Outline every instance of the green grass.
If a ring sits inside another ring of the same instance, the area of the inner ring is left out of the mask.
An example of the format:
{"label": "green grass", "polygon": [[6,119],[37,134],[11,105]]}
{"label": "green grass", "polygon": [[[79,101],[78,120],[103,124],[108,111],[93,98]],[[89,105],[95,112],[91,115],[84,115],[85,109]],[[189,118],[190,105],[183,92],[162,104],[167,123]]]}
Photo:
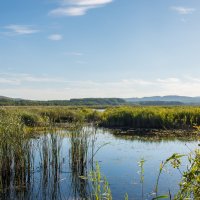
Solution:
{"label": "green grass", "polygon": [[47,126],[52,125],[63,124],[75,122],[88,123],[94,123],[98,125],[103,127],[114,128],[122,128],[145,129],[182,129],[186,130],[189,129],[193,129],[197,126],[200,126],[200,107],[178,106],[165,107],[153,106],[142,107],[132,106],[121,106],[119,107],[112,107],[108,108],[102,113],[90,108],[86,107],[7,107],[3,109],[9,116],[13,115],[18,115],[21,120],[21,123],[29,127]]}
{"label": "green grass", "polygon": [[45,107],[39,106],[37,107],[31,106],[29,107],[5,107],[0,110],[3,110],[10,117],[13,115],[17,115],[21,121],[20,123],[29,127],[33,127],[46,126],[59,124],[63,123],[88,122],[95,122],[100,120],[100,113],[93,109],[92,109],[85,107],[63,107],[65,106],[57,107]]}
{"label": "green grass", "polygon": [[101,120],[100,125],[106,127],[115,127],[136,128],[159,129],[190,129],[200,125],[200,107],[157,107],[159,106],[151,107],[131,107],[121,106],[123,107],[112,108],[108,109],[104,112]]}
{"label": "green grass", "polygon": [[[17,112],[13,111],[12,112],[5,109],[0,109],[0,190],[1,194],[6,194],[7,190],[9,193],[10,184],[12,180],[14,187],[19,187],[23,186],[24,188],[27,183],[26,179],[30,178],[30,173],[33,167],[31,154],[30,147],[31,144],[29,140],[29,133],[27,133],[24,125],[20,117]],[[12,169],[14,168],[16,169],[14,174]],[[5,195],[0,198],[5,199]]]}
{"label": "green grass", "polygon": [[[107,109],[104,113],[100,113],[94,110],[87,108],[46,107],[33,107],[19,108],[13,107],[0,109],[0,195],[9,194],[10,184],[12,181],[13,187],[22,192],[24,188],[29,188],[32,183],[34,183],[33,177],[34,167],[34,155],[32,149],[32,143],[31,141],[32,133],[27,131],[27,127],[36,127],[41,125],[45,125],[49,127],[53,124],[62,123],[69,123],[74,122],[78,124],[83,124],[79,122],[95,122],[107,127],[121,127],[144,128],[159,128],[163,129],[178,128],[190,128],[200,125],[200,107],[124,107],[120,107]],[[85,176],[87,179],[87,164],[86,164],[88,153],[88,136],[87,132],[78,132],[76,127],[75,132],[70,139],[71,145],[71,163],[72,179],[77,191],[84,191],[84,187],[86,183]],[[43,141],[41,147],[41,164],[44,181],[44,186],[47,184],[48,170],[52,170],[55,186],[56,188],[58,183],[58,175],[61,169],[61,162],[60,151],[62,139],[55,134],[51,134],[49,143],[47,136],[43,136]],[[180,185],[180,191],[176,194],[175,199],[179,200],[189,198],[199,199],[200,193],[200,175],[199,171],[200,165],[200,152],[197,150],[187,157],[190,164],[186,171],[181,173],[183,175]],[[99,166],[97,165],[90,175],[92,188],[91,195],[86,192],[82,196],[90,195],[94,199],[98,200],[105,199],[112,200],[112,194],[107,180],[101,175]],[[171,163],[173,167],[179,170],[181,162],[182,155],[174,154],[162,164],[160,170],[156,184],[156,194],[158,193],[160,176],[166,164]],[[145,181],[144,176],[143,159],[139,164],[141,171],[141,185]],[[126,194],[124,199],[128,200],[128,194]],[[157,199],[166,196],[157,196]],[[91,158],[95,155],[93,150]],[[4,200],[6,196],[0,196]],[[80,176],[84,178],[80,180]]]}

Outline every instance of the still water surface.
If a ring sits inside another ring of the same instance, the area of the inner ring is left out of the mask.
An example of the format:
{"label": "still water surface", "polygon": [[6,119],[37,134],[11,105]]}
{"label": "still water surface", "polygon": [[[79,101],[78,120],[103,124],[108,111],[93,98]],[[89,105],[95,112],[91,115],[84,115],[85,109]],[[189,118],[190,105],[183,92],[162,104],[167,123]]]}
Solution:
{"label": "still water surface", "polygon": [[[30,158],[23,160],[32,167],[24,168],[24,180],[16,183],[16,173],[22,173],[12,163],[10,179],[3,186],[4,190],[0,192],[2,199],[86,199],[91,190],[91,183],[86,179],[81,179],[80,176],[87,177],[97,161],[100,166],[102,174],[107,177],[113,195],[113,199],[120,200],[124,198],[125,193],[128,193],[130,199],[140,200],[141,199],[152,199],[152,195],[155,185],[160,163],[176,152],[182,154],[189,153],[190,149],[194,149],[198,147],[198,141],[185,141],[176,139],[170,140],[155,140],[151,138],[116,136],[111,131],[103,129],[97,129],[90,127],[86,127],[78,131],[68,131],[66,130],[52,131],[39,137],[29,140],[29,154]],[[159,184],[159,194],[166,194],[170,190],[173,195],[178,191],[178,184],[181,178],[180,174],[169,166],[162,174]],[[140,170],[138,163],[141,159],[145,159],[144,168],[144,176],[143,193],[142,186],[140,182]],[[183,164],[182,169],[186,168],[186,160]]]}

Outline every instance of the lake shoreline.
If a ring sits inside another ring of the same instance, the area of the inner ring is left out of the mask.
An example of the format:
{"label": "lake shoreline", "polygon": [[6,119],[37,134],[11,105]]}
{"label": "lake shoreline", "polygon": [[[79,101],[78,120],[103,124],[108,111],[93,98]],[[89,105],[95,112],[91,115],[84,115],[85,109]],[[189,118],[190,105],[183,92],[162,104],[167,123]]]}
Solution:
{"label": "lake shoreline", "polygon": [[156,136],[161,137],[200,137],[200,131],[199,131],[196,129],[155,129],[137,128],[132,128],[116,127],[107,128],[109,127],[101,127],[107,129],[107,130],[111,130],[114,134],[118,135],[131,136],[148,136],[148,137],[152,136],[152,137]]}

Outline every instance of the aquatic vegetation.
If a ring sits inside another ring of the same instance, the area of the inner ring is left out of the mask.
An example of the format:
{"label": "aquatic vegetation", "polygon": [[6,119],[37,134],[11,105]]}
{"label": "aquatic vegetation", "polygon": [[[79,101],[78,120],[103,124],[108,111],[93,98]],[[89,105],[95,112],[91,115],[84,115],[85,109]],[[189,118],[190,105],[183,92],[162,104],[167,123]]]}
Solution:
{"label": "aquatic vegetation", "polygon": [[61,124],[80,123],[84,122],[89,123],[100,121],[100,117],[101,113],[97,112],[96,110],[84,107],[36,107],[32,106],[34,107],[7,107],[3,108],[4,112],[11,116],[12,114],[16,115],[17,114],[21,119],[21,123],[29,127],[48,126],[56,125]]}
{"label": "aquatic vegetation", "polygon": [[[57,132],[57,134],[55,134],[55,130],[51,130],[48,134],[44,134],[40,139],[40,143],[39,141],[38,145],[40,156],[40,160],[38,169],[39,169],[38,173],[40,174],[40,179],[39,183],[38,190],[41,190],[41,192],[37,194],[38,195],[34,198],[43,199],[59,199],[57,198],[61,196],[61,190],[60,185],[62,166],[63,168],[63,163],[61,155],[62,139],[62,135]],[[34,194],[31,195],[34,196]]]}
{"label": "aquatic vegetation", "polygon": [[[193,124],[199,132],[199,107],[193,107],[129,107],[111,108],[102,113],[88,108],[52,108],[29,107],[25,108],[0,108],[0,199],[38,199],[62,199],[63,194],[61,182],[70,177],[70,197],[88,199],[94,200],[113,199],[111,188],[108,181],[102,174],[99,163],[94,166],[96,153],[109,143],[96,144],[96,127],[84,127],[85,123],[92,123],[110,126],[107,122],[111,122],[121,126],[125,123],[127,126],[134,121],[134,125],[145,127],[144,121],[148,127],[154,127],[157,120],[161,122],[163,128],[170,128],[170,122],[174,128],[193,128]],[[200,195],[200,175],[199,171],[200,165],[200,152],[197,150],[187,155],[174,154],[160,165],[159,172],[155,188],[155,199],[169,198],[172,199],[171,194],[159,195],[159,185],[162,173],[166,165],[169,164],[180,172],[182,177],[180,184],[180,190],[173,198],[179,200],[188,198],[197,199]],[[144,191],[145,187],[144,183],[145,161],[143,158],[138,164],[140,171],[141,199],[145,199]],[[69,159],[67,164],[62,156],[63,153],[62,148],[64,136],[69,138],[69,152],[65,152]],[[37,134],[27,131],[31,127],[36,127],[39,126],[47,126],[48,133],[42,132]],[[188,158],[188,167],[185,171],[181,171],[182,157]],[[69,123],[70,127],[66,130],[61,130],[57,129],[57,124]],[[128,200],[128,193],[124,192],[124,199]],[[35,158],[36,153],[39,154],[39,161]],[[68,168],[65,167],[68,163]]]}
{"label": "aquatic vegetation", "polygon": [[141,199],[143,200],[144,198],[144,165],[145,161],[143,158],[138,162],[138,166],[140,167],[140,176],[141,190],[141,195],[142,193]]}
{"label": "aquatic vegetation", "polygon": [[[8,137],[14,135],[21,134],[19,133],[24,133],[23,129],[24,127],[22,122],[21,119],[16,112],[9,112],[5,109],[1,108],[3,109],[0,109],[0,136],[3,137],[7,135]],[[12,138],[13,137],[9,138],[12,139]]]}
{"label": "aquatic vegetation", "polygon": [[[155,190],[157,196],[153,199],[158,199],[168,198],[172,199],[171,195],[169,190],[169,195],[164,195],[158,196],[158,189],[160,176],[163,171],[163,170],[167,164],[170,164],[173,168],[177,169],[180,174],[182,177],[182,179],[180,183],[180,188],[178,192],[174,197],[173,199],[175,200],[194,199],[199,199],[200,195],[200,150],[196,148],[196,150],[187,155],[183,155],[175,153],[170,157],[163,162],[161,163],[159,173],[157,178]],[[182,171],[181,172],[180,167],[182,163],[181,158],[184,158],[182,157],[187,157],[188,162],[188,166],[186,171]]]}
{"label": "aquatic vegetation", "polygon": [[16,194],[17,190],[23,190],[25,196],[27,193],[26,189],[30,183],[31,184],[34,159],[32,152],[30,148],[32,144],[28,137],[27,133],[25,132],[23,124],[21,123],[21,119],[17,113],[10,113],[3,109],[1,109],[0,112],[0,199],[12,199],[12,195],[20,198],[20,194]]}
{"label": "aquatic vegetation", "polygon": [[39,125],[45,122],[45,120],[44,120],[45,118],[43,118],[37,114],[36,113],[28,112],[22,112],[18,114],[20,117],[21,118],[21,122],[27,126],[32,127],[41,126]]}
{"label": "aquatic vegetation", "polygon": [[111,190],[108,182],[105,176],[103,178],[100,169],[100,167],[98,163],[96,163],[96,166],[94,170],[90,172],[90,179],[89,179],[92,183],[92,195],[91,199],[98,200],[104,200],[102,199],[108,200],[113,200]]}
{"label": "aquatic vegetation", "polygon": [[106,127],[137,128],[160,129],[191,129],[196,127],[200,125],[200,107],[157,107],[159,106],[151,107],[131,107],[123,106],[121,107],[111,108],[106,110],[103,114],[102,119],[100,125]]}
{"label": "aquatic vegetation", "polygon": [[63,124],[78,123],[93,123],[99,126],[111,128],[117,128],[150,129],[168,129],[197,130],[200,125],[200,107],[179,106],[163,107],[156,106],[152,107],[121,106],[119,107],[114,107],[108,108],[103,112],[99,112],[96,110],[86,107],[9,107],[4,110],[10,114],[14,113],[18,113],[21,118],[22,123],[29,127],[44,126]]}
{"label": "aquatic vegetation", "polygon": [[72,130],[70,136],[70,143],[71,145],[69,151],[69,163],[71,171],[72,192],[75,199],[76,198],[87,198],[89,194],[88,193],[88,182],[86,178],[88,174],[88,158],[89,154],[88,150],[89,146],[89,133],[81,127],[77,127]]}
{"label": "aquatic vegetation", "polygon": [[[158,191],[160,176],[167,164],[170,164],[171,166],[179,171],[182,177],[182,179],[180,183],[180,188],[178,192],[173,198],[175,200],[195,199],[199,199],[200,195],[200,173],[199,168],[200,170],[200,150],[196,149],[193,153],[192,151],[189,155],[183,155],[175,153],[163,162],[161,163],[158,176],[157,179],[155,189],[155,197],[152,198],[152,200],[163,199],[172,199],[172,197],[171,193],[163,195],[158,195]],[[94,186],[93,187],[94,199],[97,200],[101,200],[106,199],[111,200],[112,198],[112,194],[107,180],[104,176],[104,182],[103,179],[102,181],[100,168],[98,163],[96,163],[96,167],[95,171],[92,172],[92,178],[91,180]],[[140,181],[142,188],[141,195],[142,193],[141,199],[144,199],[144,194],[143,189],[144,185],[144,165],[145,161],[146,160],[142,159],[138,162],[138,166],[140,167]],[[189,166],[186,171],[181,172],[180,168],[182,161],[181,163],[181,158],[184,158],[182,157],[186,157],[188,158]],[[127,192],[124,197],[125,200],[129,200]]]}
{"label": "aquatic vegetation", "polygon": [[[180,183],[180,190],[176,196],[175,195],[175,200],[194,199],[198,199],[200,196],[200,150],[198,149],[194,151],[196,152],[191,152],[191,153],[188,157],[189,165],[190,163],[188,170],[184,172],[182,172],[182,180]],[[179,169],[178,168],[180,161],[175,161],[175,168]]]}

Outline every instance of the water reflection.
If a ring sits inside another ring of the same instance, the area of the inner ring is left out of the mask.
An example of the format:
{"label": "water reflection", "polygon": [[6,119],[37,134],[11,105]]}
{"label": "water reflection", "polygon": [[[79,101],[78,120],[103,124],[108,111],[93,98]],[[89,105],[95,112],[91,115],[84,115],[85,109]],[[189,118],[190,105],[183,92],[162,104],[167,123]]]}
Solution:
{"label": "water reflection", "polygon": [[[82,177],[87,177],[89,170],[92,170],[93,162],[93,157],[95,138],[95,129],[87,128],[79,128],[69,131],[60,131],[52,130],[39,136],[39,138],[22,138],[16,137],[11,139],[9,138],[0,138],[5,140],[0,143],[0,199],[66,199],[69,197],[86,199],[89,195],[89,184],[87,179]],[[66,183],[67,187],[62,187]],[[64,188],[65,191],[60,191]],[[65,142],[64,147],[63,142]]]}
{"label": "water reflection", "polygon": [[61,154],[62,138],[60,134],[56,134],[52,133],[51,134],[45,135],[41,138],[38,144],[40,157],[39,168],[39,174],[40,180],[38,190],[40,190],[36,196],[37,198],[42,199],[58,199],[59,196],[61,196],[60,183],[60,178],[62,167],[63,162],[61,156]]}
{"label": "water reflection", "polygon": [[[94,161],[102,161],[101,167],[104,174],[108,177],[114,197],[122,198],[127,191],[130,197],[135,197],[135,199],[141,199],[140,195],[137,196],[140,186],[133,186],[132,182],[135,181],[131,176],[135,171],[136,177],[138,169],[137,162],[142,156],[147,162],[148,166],[144,173],[149,172],[144,175],[148,182],[145,183],[144,194],[147,199],[147,193],[151,192],[155,182],[154,178],[161,160],[166,158],[177,149],[183,152],[183,143],[175,141],[168,141],[168,143],[150,140],[148,138],[147,142],[141,138],[136,138],[129,136],[112,135],[106,130],[96,129],[92,127],[80,127],[72,130],[50,130],[46,133],[41,134],[36,138],[27,138],[25,135],[0,138],[0,199],[40,199],[44,200],[51,199],[92,199],[91,192],[91,183],[87,178],[90,172],[93,168]],[[170,180],[166,175],[164,183]],[[173,179],[169,184],[176,184]],[[171,151],[166,151],[168,147]],[[104,146],[105,143],[110,145]]]}

